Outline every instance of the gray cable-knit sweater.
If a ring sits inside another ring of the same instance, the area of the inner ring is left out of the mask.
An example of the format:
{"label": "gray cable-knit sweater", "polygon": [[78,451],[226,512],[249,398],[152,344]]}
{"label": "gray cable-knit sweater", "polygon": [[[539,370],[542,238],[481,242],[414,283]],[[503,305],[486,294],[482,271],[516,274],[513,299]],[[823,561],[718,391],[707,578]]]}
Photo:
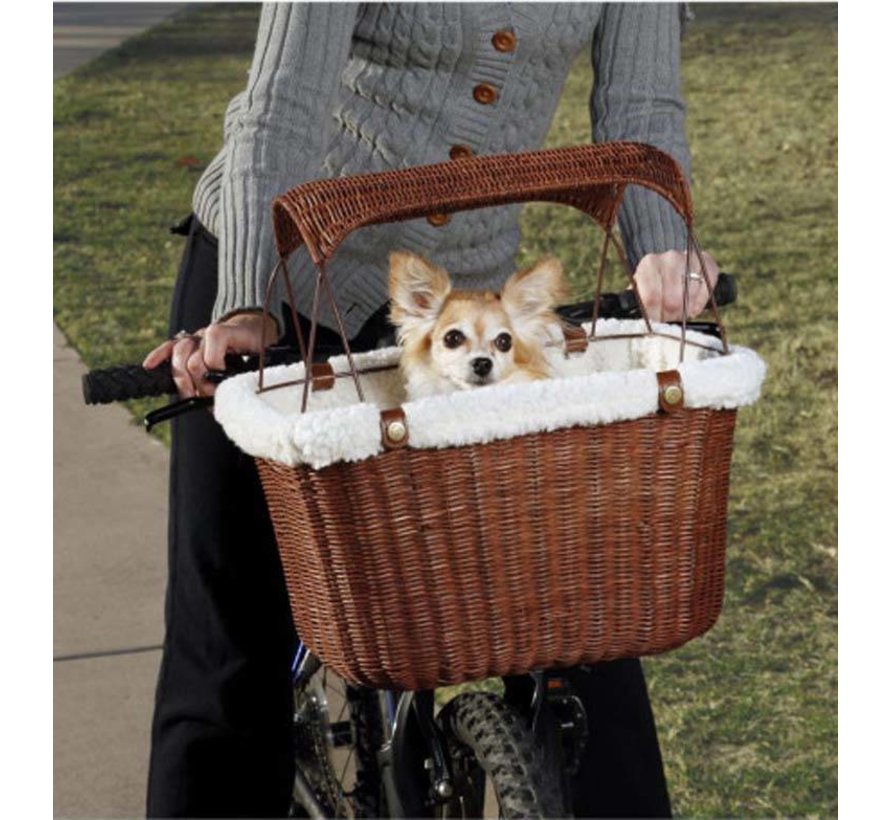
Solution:
{"label": "gray cable-knit sweater", "polygon": [[[689,153],[684,130],[685,108],[680,89],[680,15],[678,4],[522,3],[282,3],[263,6],[247,87],[229,103],[224,122],[224,147],[199,179],[192,206],[200,222],[219,239],[219,285],[214,320],[244,309],[260,307],[276,257],[270,217],[272,197],[307,180],[442,162],[460,151],[481,155],[534,150],[545,138],[570,66],[582,48],[591,50],[594,79],[590,105],[594,141],[626,139],[650,143],[672,154],[689,173]],[[348,237],[327,267],[350,337],[387,299],[387,252],[400,247],[421,253],[447,269],[461,288],[499,288],[512,271],[519,242],[518,205],[457,213],[444,226],[423,219],[362,229]],[[685,247],[684,226],[668,204],[647,190],[629,189],[619,222],[632,265],[647,253]],[[300,311],[307,314],[316,273],[304,247],[289,260]],[[331,313],[323,311],[322,323],[333,327]]]}

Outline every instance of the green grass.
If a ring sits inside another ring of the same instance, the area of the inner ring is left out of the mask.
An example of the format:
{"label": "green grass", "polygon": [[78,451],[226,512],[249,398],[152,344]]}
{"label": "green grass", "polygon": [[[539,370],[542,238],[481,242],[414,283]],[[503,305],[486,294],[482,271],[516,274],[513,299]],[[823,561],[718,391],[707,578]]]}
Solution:
{"label": "green grass", "polygon": [[[646,664],[675,810],[682,815],[835,815],[837,806],[837,23],[835,5],[701,5],[684,43],[684,86],[688,103],[699,238],[725,268],[738,274],[741,302],[725,314],[731,340],[755,348],[770,364],[761,402],[740,412],[731,491],[726,602],[721,620],[707,636]],[[137,359],[166,333],[166,313],[182,241],[165,233],[168,225],[187,212],[197,171],[176,161],[189,156],[206,165],[219,146],[224,104],[244,83],[257,16],[256,7],[206,6],[155,30],[55,85],[55,319],[91,367]],[[581,216],[555,207],[533,206],[525,211],[523,255],[555,251],[567,265],[579,294],[589,289],[599,241]],[[587,142],[590,129],[586,109],[591,71],[583,61],[571,73],[547,145]]]}

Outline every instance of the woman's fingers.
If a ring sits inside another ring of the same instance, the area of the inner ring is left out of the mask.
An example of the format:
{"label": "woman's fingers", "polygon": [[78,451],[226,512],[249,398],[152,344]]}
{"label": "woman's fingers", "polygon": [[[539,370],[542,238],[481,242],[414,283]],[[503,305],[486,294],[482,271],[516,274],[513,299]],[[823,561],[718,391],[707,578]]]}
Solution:
{"label": "woman's fingers", "polygon": [[195,395],[204,395],[205,377],[208,369],[203,357],[203,353],[200,340],[197,345],[189,355],[186,361],[186,368],[192,383]]}
{"label": "woman's fingers", "polygon": [[169,359],[171,355],[175,341],[171,339],[164,342],[147,354],[142,364],[143,368],[149,369],[153,369],[163,362]]}
{"label": "woman's fingers", "polygon": [[150,352],[143,361],[142,366],[147,369],[153,369],[167,360],[170,361],[172,377],[181,398],[190,398],[204,393],[205,381],[203,377],[208,368],[203,363],[201,352],[201,330],[196,334],[183,336],[165,341]]}
{"label": "woman's fingers", "polygon": [[208,370],[224,370],[226,366],[225,357],[228,352],[257,353],[267,344],[273,343],[277,337],[277,328],[274,321],[257,312],[245,312],[231,317],[222,322],[212,324],[190,335],[180,334],[162,343],[148,354],[143,362],[143,367],[151,369],[170,359],[172,376],[180,397],[211,396],[215,393],[215,385],[206,379]]}
{"label": "woman's fingers", "polygon": [[172,352],[171,361],[171,368],[173,379],[182,398],[191,398],[200,394],[192,373],[199,372],[203,381],[203,373],[207,371],[195,366],[190,366],[191,359],[197,353],[200,360],[200,339],[191,335],[175,341]]}
{"label": "woman's fingers", "polygon": [[206,369],[225,370],[225,357],[227,352],[235,346],[232,336],[231,329],[223,325],[209,325],[204,336],[202,352]]}
{"label": "woman's fingers", "polygon": [[225,357],[228,352],[249,353],[259,353],[263,346],[262,321],[259,316],[257,320],[242,322],[236,322],[234,318],[225,323],[210,325],[206,330],[204,336],[203,351],[204,361],[208,369],[225,370]]}
{"label": "woman's fingers", "polygon": [[[689,267],[691,274],[688,281],[688,318],[694,318],[704,310],[709,300],[709,291],[703,276],[706,276],[712,288],[716,285],[718,273],[718,267],[713,258],[708,254],[703,252],[702,257],[705,264],[705,270],[701,272],[701,263],[696,255]],[[666,306],[665,312],[671,322],[681,320],[683,315],[683,283],[686,275],[685,264],[685,255],[682,256],[680,264],[671,267],[669,274],[671,278],[671,291],[672,297],[670,306]]]}
{"label": "woman's fingers", "polygon": [[653,321],[662,321],[663,285],[660,267],[655,257],[651,255],[643,258],[638,266],[635,276],[637,291],[647,316]]}
{"label": "woman's fingers", "polygon": [[[697,287],[694,290],[694,300],[693,304],[695,309],[694,315],[700,313],[707,307],[709,300],[709,295],[708,288],[703,280],[699,280]],[[704,251],[702,255],[705,265],[705,274],[712,290],[716,285],[719,274],[719,266],[711,255]],[[699,264],[695,264],[694,269],[698,269]]]}
{"label": "woman's fingers", "polygon": [[646,255],[638,264],[635,277],[642,302],[651,320],[656,321],[680,321],[684,314],[684,299],[687,300],[687,318],[693,318],[702,312],[708,304],[709,294],[703,275],[707,276],[712,288],[716,284],[719,267],[711,255],[703,251],[702,255],[705,265],[705,272],[698,271],[700,264],[697,254],[690,266],[691,274],[686,285],[686,253],[678,251],[668,251],[663,253]]}

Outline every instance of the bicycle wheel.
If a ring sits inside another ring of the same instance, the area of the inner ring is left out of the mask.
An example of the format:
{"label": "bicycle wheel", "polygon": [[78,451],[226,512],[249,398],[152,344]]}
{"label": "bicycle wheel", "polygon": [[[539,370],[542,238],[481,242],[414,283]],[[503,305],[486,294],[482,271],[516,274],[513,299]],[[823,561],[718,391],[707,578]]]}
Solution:
{"label": "bicycle wheel", "polygon": [[[336,675],[322,667],[305,685],[295,690],[294,734],[296,764],[326,816],[347,818],[380,817],[384,815],[383,794],[376,754],[383,742],[383,722],[378,691],[348,686]],[[295,790],[292,816],[308,816]]]}
{"label": "bicycle wheel", "polygon": [[460,694],[444,706],[437,719],[448,743],[452,764],[454,795],[443,809],[443,816],[458,817],[550,818],[567,816],[558,775],[552,769],[523,717],[496,694],[482,692]]}

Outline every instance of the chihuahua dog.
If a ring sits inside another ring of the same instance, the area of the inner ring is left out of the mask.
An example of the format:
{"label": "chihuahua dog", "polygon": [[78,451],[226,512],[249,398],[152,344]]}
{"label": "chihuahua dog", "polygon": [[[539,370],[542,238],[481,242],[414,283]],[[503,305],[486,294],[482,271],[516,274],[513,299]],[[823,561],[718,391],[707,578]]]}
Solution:
{"label": "chihuahua dog", "polygon": [[561,264],[553,257],[546,257],[530,267],[513,274],[500,292],[453,290],[449,276],[445,270],[410,252],[397,251],[390,254],[390,321],[397,327],[399,342],[403,349],[401,359],[408,400],[486,385],[528,381],[551,377],[551,371],[546,346],[561,341],[561,325],[553,309],[565,291]]}

